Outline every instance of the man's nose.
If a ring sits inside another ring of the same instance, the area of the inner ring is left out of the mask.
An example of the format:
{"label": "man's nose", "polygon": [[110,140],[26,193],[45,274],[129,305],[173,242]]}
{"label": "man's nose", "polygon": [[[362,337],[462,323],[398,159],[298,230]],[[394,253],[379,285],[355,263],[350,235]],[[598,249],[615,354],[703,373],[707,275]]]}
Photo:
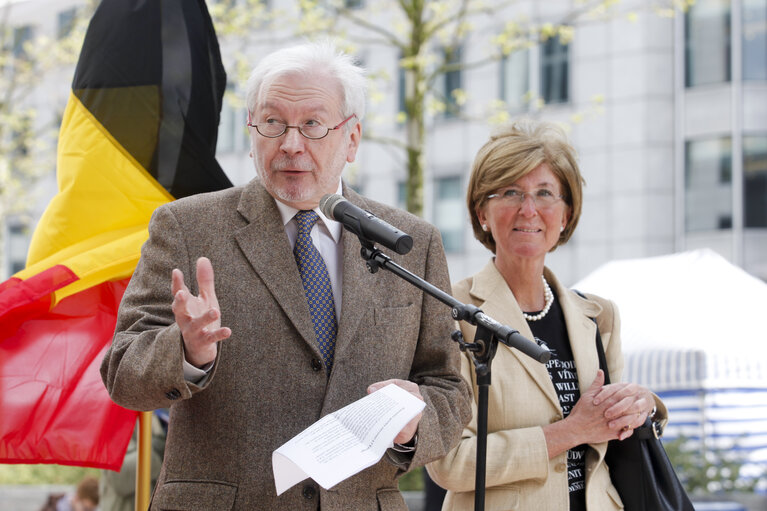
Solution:
{"label": "man's nose", "polygon": [[288,154],[296,154],[304,152],[305,137],[301,135],[298,128],[292,127],[288,127],[282,138],[282,142],[280,147],[282,151]]}

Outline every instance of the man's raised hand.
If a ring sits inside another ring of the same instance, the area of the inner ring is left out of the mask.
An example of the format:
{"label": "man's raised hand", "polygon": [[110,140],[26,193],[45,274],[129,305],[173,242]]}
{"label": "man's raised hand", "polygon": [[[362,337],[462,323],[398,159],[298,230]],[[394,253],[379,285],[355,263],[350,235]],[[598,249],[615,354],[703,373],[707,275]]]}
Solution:
{"label": "man's raised hand", "polygon": [[184,282],[183,273],[178,269],[174,269],[172,273],[172,292],[174,297],[172,307],[176,322],[180,328],[183,338],[186,360],[191,364],[197,367],[202,367],[215,359],[217,352],[217,342],[227,338],[231,336],[231,330],[226,327],[221,327],[221,314],[214,287],[214,275],[211,261],[205,257],[197,259],[196,274],[199,292],[199,296],[192,295]]}

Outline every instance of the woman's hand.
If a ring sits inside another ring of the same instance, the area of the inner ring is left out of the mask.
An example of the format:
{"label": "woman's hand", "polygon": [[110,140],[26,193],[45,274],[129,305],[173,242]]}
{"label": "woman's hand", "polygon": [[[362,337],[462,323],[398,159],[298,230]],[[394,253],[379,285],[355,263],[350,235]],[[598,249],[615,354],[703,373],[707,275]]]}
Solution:
{"label": "woman's hand", "polygon": [[650,390],[640,385],[632,383],[615,383],[603,386],[593,399],[594,406],[604,408],[604,416],[610,428],[619,431],[618,439],[622,440],[631,436],[634,429],[643,425],[648,415],[653,409],[655,405],[655,400]]}
{"label": "woman's hand", "polygon": [[620,432],[620,428],[612,428],[605,414],[609,405],[605,399],[595,405],[595,399],[604,387],[604,372],[599,370],[594,380],[588,389],[583,393],[566,418],[543,427],[544,434],[546,438],[549,458],[556,456],[567,450],[579,445],[589,443],[599,443],[617,438]]}

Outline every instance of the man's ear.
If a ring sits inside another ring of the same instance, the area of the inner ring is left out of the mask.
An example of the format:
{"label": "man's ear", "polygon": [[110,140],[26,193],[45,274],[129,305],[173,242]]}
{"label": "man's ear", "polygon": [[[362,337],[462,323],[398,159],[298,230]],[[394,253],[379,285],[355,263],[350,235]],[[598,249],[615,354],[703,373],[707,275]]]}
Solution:
{"label": "man's ear", "polygon": [[349,136],[346,161],[350,163],[355,161],[356,155],[361,139],[361,122],[357,121],[355,125],[352,129],[348,136]]}

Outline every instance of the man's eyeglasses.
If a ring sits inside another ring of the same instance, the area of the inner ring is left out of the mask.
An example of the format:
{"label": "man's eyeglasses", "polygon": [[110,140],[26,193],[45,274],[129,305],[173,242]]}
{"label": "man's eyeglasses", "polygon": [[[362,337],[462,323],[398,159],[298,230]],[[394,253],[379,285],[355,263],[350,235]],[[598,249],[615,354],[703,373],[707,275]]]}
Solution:
{"label": "man's eyeglasses", "polygon": [[514,188],[507,188],[487,196],[487,199],[499,199],[508,206],[519,207],[524,203],[525,197],[529,195],[537,208],[544,208],[553,206],[560,200],[565,198],[561,195],[556,195],[550,190],[543,188],[527,192]]}
{"label": "man's eyeglasses", "polygon": [[353,114],[334,127],[329,128],[313,121],[308,122],[298,126],[289,125],[271,119],[266,122],[253,124],[248,121],[247,125],[255,128],[260,135],[269,138],[276,138],[281,136],[290,128],[294,128],[298,130],[300,134],[306,138],[314,140],[321,139],[327,136],[330,131],[339,129],[350,120],[357,115]]}

